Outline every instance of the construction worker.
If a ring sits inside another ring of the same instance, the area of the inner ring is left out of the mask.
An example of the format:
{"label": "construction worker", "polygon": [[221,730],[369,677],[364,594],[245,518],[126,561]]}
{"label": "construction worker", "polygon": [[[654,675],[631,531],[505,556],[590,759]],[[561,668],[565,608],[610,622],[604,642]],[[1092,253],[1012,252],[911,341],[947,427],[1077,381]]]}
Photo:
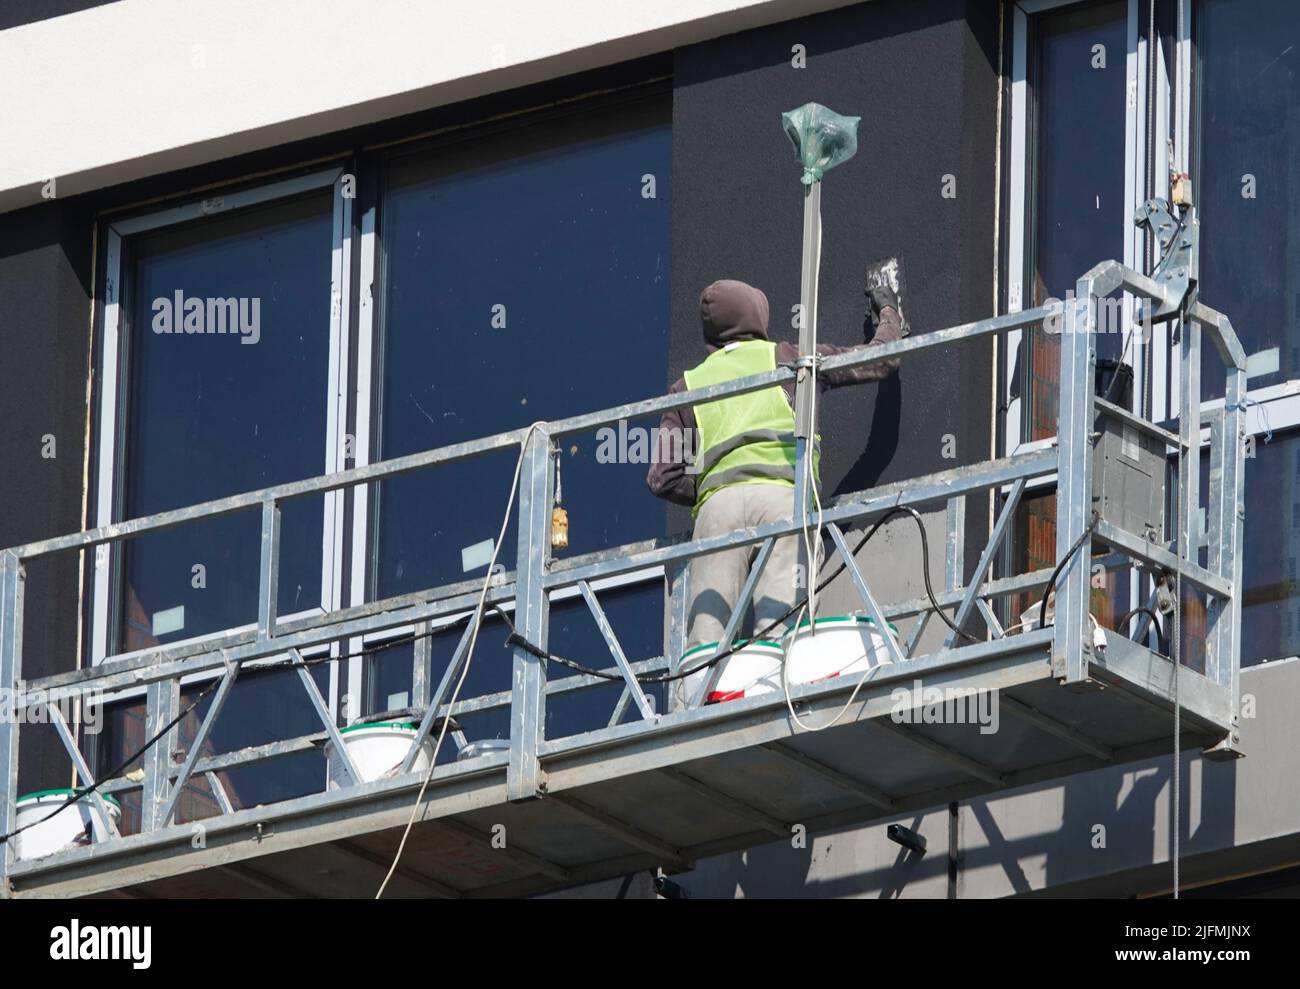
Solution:
{"label": "construction worker", "polygon": [[[647,478],[647,485],[657,497],[693,508],[695,540],[792,517],[795,461],[794,381],[758,391],[668,411],[662,417],[656,453]],[[700,294],[700,312],[708,357],[671,386],[670,394],[773,370],[798,358],[797,345],[767,339],[769,304],[763,292],[738,280],[717,280]],[[695,557],[691,567],[687,649],[720,640],[760,544]],[[754,628],[760,630],[783,615],[797,598],[800,535],[779,538],[753,592]],[[874,322],[874,337],[858,346],[817,345],[817,354],[826,357],[898,340],[906,335],[895,293],[885,286],[868,292],[870,320],[864,321],[864,332]],[[898,360],[817,373],[818,390],[880,380],[897,370]]]}

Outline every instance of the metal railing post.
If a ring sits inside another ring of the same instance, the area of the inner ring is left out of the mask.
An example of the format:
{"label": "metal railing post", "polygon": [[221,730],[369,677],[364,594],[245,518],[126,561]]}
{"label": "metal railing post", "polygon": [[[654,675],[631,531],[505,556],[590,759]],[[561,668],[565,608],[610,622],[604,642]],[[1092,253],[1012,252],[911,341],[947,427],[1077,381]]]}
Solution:
{"label": "metal railing post", "polygon": [[[815,182],[805,186],[800,305],[799,355],[801,362],[796,375],[795,428],[796,444],[794,519],[801,524],[806,517],[809,504],[809,475],[807,459],[814,454],[815,446],[811,368],[802,364],[804,360],[815,360],[821,229],[820,198],[821,182]],[[806,560],[806,550],[801,549],[800,556],[808,581],[814,580],[811,561]]]}
{"label": "metal railing post", "polygon": [[[1195,320],[1182,318],[1180,328],[1179,343],[1180,379],[1179,435],[1182,452],[1178,482],[1178,525],[1177,550],[1180,572],[1184,569],[1182,563],[1198,561],[1199,491],[1201,443],[1200,393],[1201,389],[1201,326]],[[1186,665],[1181,642],[1172,644],[1180,663]],[[1182,601],[1175,603],[1182,616]]]}
{"label": "metal railing post", "polygon": [[[542,581],[549,558],[553,483],[550,432],[539,426],[527,438],[521,467],[518,524],[515,625],[521,635],[544,650],[548,645],[548,596]],[[507,779],[507,798],[513,801],[537,798],[544,786],[538,758],[539,747],[544,737],[546,662],[524,649],[516,647],[513,660],[510,748]]]}
{"label": "metal railing post", "polygon": [[1224,414],[1212,453],[1210,490],[1212,523],[1216,537],[1210,541],[1208,568],[1226,579],[1234,591],[1229,599],[1212,597],[1208,618],[1209,646],[1213,664],[1212,678],[1228,691],[1230,734],[1213,751],[1222,756],[1232,757],[1240,754],[1239,676],[1240,672],[1242,557],[1244,517],[1244,470],[1246,427],[1243,403],[1247,390],[1247,375],[1243,369],[1229,369],[1226,383]]}
{"label": "metal railing post", "polygon": [[[169,810],[171,755],[177,749],[178,726],[173,726],[166,735],[148,749],[144,756],[143,770],[144,774],[141,808],[141,831],[147,831],[165,826],[164,814]],[[152,738],[177,715],[179,702],[179,679],[167,679],[150,684],[147,689],[145,729],[147,738]],[[183,786],[182,780],[177,780],[177,786]]]}
{"label": "metal railing post", "polygon": [[[1053,672],[1067,684],[1085,681],[1092,652],[1092,637],[1087,628],[1089,610],[1091,537],[1083,537],[1089,518],[1091,500],[1094,398],[1096,295],[1093,279],[1087,276],[1078,281],[1075,298],[1066,302],[1061,315],[1058,444],[1058,474],[1056,536],[1056,558],[1059,563],[1074,549],[1073,555],[1063,566],[1055,590],[1055,626],[1052,651]],[[1075,543],[1082,537],[1082,543],[1075,550]]]}
{"label": "metal railing post", "polygon": [[[19,719],[15,696],[21,672],[23,600],[25,574],[21,559],[10,550],[0,554],[0,691],[4,692],[4,705],[0,712],[0,781],[0,834],[9,834],[15,827],[19,760]],[[0,899],[8,894],[7,876],[14,859],[14,846],[11,840],[0,849]]]}
{"label": "metal railing post", "polygon": [[279,546],[281,526],[281,509],[277,498],[272,497],[265,500],[262,506],[258,602],[258,639],[268,639],[273,634],[277,618],[279,563]]}
{"label": "metal railing post", "polygon": [[[688,561],[672,561],[666,566],[665,581],[666,600],[664,641],[666,658],[669,672],[675,674],[680,671],[681,659],[686,650],[686,643],[688,631],[691,568]],[[670,713],[686,708],[685,679],[677,679],[668,682],[665,693],[665,709]]]}

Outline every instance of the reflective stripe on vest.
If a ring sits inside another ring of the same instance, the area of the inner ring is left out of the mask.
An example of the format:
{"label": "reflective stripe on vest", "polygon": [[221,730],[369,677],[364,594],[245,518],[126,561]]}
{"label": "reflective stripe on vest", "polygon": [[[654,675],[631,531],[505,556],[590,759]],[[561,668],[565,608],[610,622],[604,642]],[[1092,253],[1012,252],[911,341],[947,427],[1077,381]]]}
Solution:
{"label": "reflective stripe on vest", "polygon": [[[697,476],[695,512],[718,489],[740,483],[775,483],[793,486],[795,459],[794,414],[782,386],[776,385],[756,391],[698,404],[693,407],[700,436],[699,450],[692,471]],[[694,389],[774,370],[776,344],[766,340],[745,341],[719,350],[684,375],[687,389]]]}

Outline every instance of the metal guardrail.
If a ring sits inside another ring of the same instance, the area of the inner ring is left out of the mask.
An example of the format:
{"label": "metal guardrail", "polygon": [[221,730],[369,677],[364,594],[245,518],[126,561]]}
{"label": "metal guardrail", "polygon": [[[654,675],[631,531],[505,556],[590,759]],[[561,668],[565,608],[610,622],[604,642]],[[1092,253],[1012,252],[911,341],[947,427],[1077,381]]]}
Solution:
{"label": "metal guardrail", "polygon": [[[216,695],[181,766],[170,763],[177,729],[146,755],[143,780],[104,780],[92,798],[106,823],[112,824],[99,794],[142,788],[142,831],[164,833],[188,779],[308,750],[329,737],[341,751],[334,719],[302,664],[302,651],[370,634],[470,615],[442,681],[428,694],[425,715],[403,766],[408,771],[431,728],[441,716],[509,707],[511,731],[506,793],[512,801],[536,796],[543,785],[544,719],[547,697],[608,682],[585,674],[548,682],[545,662],[523,648],[514,649],[512,690],[447,704],[467,647],[482,581],[462,581],[310,617],[281,620],[276,612],[281,506],[296,498],[354,487],[525,444],[522,455],[515,569],[493,578],[486,604],[512,604],[519,633],[545,649],[552,592],[576,587],[596,620],[624,686],[609,726],[592,734],[593,745],[616,730],[630,703],[647,720],[654,715],[636,676],[675,668],[683,649],[687,565],[695,557],[730,547],[771,542],[801,529],[797,517],[702,540],[656,539],[557,561],[549,556],[554,476],[552,442],[559,437],[790,381],[796,372],[781,366],[774,371],[687,392],[663,396],[360,467],[0,551],[0,685],[13,701],[0,728],[0,835],[14,829],[20,714],[34,704],[147,685],[146,734],[151,736],[177,716],[181,678],[203,673],[221,676]],[[1173,297],[1173,288],[1109,261],[1080,278],[1075,298],[824,359],[822,370],[856,367],[1009,331],[1039,328],[1050,318],[1061,323],[1059,428],[1056,445],[842,497],[825,505],[822,516],[867,612],[877,620],[920,616],[901,652],[911,658],[934,605],[926,598],[881,607],[844,541],[843,526],[873,521],[897,506],[949,506],[949,586],[936,600],[963,620],[979,611],[997,639],[1003,635],[988,601],[1046,586],[1050,570],[991,578],[990,568],[1028,481],[1056,473],[1057,558],[1080,546],[1060,572],[1050,653],[1054,672],[1064,684],[1086,680],[1093,645],[1087,621],[1092,540],[1097,539],[1115,551],[1107,565],[1167,568],[1209,596],[1206,676],[1226,694],[1225,712],[1237,711],[1241,557],[1245,356],[1228,319],[1198,302]],[[95,667],[24,681],[21,668],[25,563],[51,554],[87,550],[198,520],[259,508],[262,521],[257,622],[212,637],[112,656]],[[1224,408],[1210,416],[1209,565],[1197,564],[1190,519],[1198,517],[1198,470],[1185,470],[1178,480],[1178,534],[1172,546],[1148,542],[1103,523],[1087,532],[1091,493],[1096,301],[1122,289],[1186,315],[1179,343],[1183,385],[1177,439],[1183,451],[1200,451],[1200,330],[1207,329],[1228,368]],[[216,756],[201,757],[200,749],[243,667],[275,656],[293,663],[323,724],[314,734]],[[663,657],[635,663],[626,661],[591,582],[660,565],[672,572],[670,632]],[[966,495],[1010,488],[974,573],[966,583],[951,561],[958,552]],[[85,786],[95,782],[71,730],[59,717],[55,726]],[[1237,741],[1236,714],[1224,713],[1222,748],[1230,753]],[[15,866],[11,842],[0,857],[0,879]],[[941,651],[960,663],[971,647],[955,649],[952,636]],[[91,851],[79,848],[40,861],[45,866]],[[752,579],[732,615],[733,629],[747,605]],[[705,723],[718,712],[701,708],[688,715]]]}

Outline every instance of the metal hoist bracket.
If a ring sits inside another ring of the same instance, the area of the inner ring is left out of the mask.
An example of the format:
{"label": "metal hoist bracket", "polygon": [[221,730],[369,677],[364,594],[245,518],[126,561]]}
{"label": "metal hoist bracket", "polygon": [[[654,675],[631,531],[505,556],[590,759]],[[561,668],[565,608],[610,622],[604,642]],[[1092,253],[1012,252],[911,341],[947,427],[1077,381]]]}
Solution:
{"label": "metal hoist bracket", "polygon": [[1146,227],[1158,241],[1161,259],[1151,277],[1166,290],[1164,297],[1158,300],[1152,300],[1156,307],[1148,318],[1153,321],[1173,317],[1195,301],[1198,288],[1195,274],[1199,269],[1199,222],[1194,205],[1175,206],[1165,199],[1148,199],[1136,212],[1134,220],[1137,225]]}

